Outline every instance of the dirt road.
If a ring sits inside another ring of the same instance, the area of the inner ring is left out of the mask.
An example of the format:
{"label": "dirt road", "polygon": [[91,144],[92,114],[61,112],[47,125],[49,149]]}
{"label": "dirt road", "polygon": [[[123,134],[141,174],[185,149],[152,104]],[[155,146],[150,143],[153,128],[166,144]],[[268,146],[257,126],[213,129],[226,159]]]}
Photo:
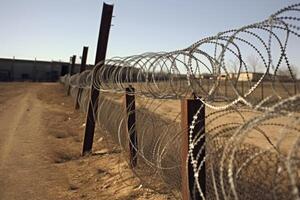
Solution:
{"label": "dirt road", "polygon": [[110,199],[127,200],[136,199],[140,200],[151,199],[156,200],[171,199],[169,195],[159,194],[141,185],[140,181],[136,178],[128,166],[124,156],[116,145],[98,130],[94,140],[94,152],[102,152],[84,157],[80,157],[84,128],[85,114],[74,110],[74,103],[71,97],[66,96],[63,86],[57,83],[0,83],[0,200],[51,200],[96,199],[103,200]]}
{"label": "dirt road", "polygon": [[47,137],[45,129],[41,124],[43,107],[41,101],[37,99],[37,92],[40,88],[35,86],[31,86],[23,89],[17,96],[13,97],[1,104],[0,121],[0,199],[55,199],[55,192],[53,192],[56,188],[49,188],[48,185],[60,187],[60,186],[67,185],[67,179],[60,171],[56,166],[50,164],[50,161],[44,156],[48,154],[47,143]]}

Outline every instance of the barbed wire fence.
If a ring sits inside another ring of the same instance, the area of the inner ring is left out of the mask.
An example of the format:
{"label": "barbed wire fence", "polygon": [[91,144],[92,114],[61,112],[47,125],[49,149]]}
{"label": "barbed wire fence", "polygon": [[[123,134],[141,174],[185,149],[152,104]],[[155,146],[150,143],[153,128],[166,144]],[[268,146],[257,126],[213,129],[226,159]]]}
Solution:
{"label": "barbed wire fence", "polygon": [[[135,113],[137,117],[135,126],[138,134],[138,166],[132,169],[144,184],[160,192],[170,192],[177,198],[181,198],[180,192],[182,176],[182,137],[180,100],[192,97],[203,104],[193,117],[193,120],[189,127],[189,149],[188,156],[193,167],[195,184],[190,195],[194,197],[198,192],[202,199],[265,199],[299,199],[300,173],[300,125],[299,120],[300,96],[298,92],[297,69],[292,63],[298,63],[299,36],[300,4],[295,4],[284,8],[273,14],[266,20],[223,32],[216,35],[199,40],[187,48],[170,52],[147,53],[122,58],[116,57],[97,64],[94,68],[72,76],[67,75],[60,78],[66,87],[71,87],[71,95],[76,99],[79,88],[81,93],[78,102],[82,110],[86,113],[90,98],[90,89],[92,84],[100,93],[98,104],[97,124],[106,130],[110,137],[119,143],[125,154],[128,153],[128,145],[129,137],[125,130],[128,113],[123,105],[123,98],[126,88],[135,87],[136,106]],[[200,109],[206,109],[205,122],[205,137],[193,129],[199,121]],[[252,73],[252,67],[246,59],[248,55],[254,55],[258,60],[259,66],[258,73]],[[199,172],[205,166],[206,178],[205,190],[199,186]],[[193,151],[194,147],[205,139],[205,145],[197,152]],[[198,159],[205,149],[204,159]],[[261,87],[265,95],[261,95]]]}

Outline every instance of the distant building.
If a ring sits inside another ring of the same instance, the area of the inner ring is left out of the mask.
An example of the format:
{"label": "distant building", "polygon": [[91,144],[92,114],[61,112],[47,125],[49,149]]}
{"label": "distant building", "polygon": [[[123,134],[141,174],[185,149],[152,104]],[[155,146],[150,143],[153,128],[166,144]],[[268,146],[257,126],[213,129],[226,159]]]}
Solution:
{"label": "distant building", "polygon": [[196,78],[205,79],[214,79],[215,76],[213,74],[207,73],[202,73],[204,74],[196,75]]}
{"label": "distant building", "polygon": [[[223,74],[222,74],[220,78],[221,80],[230,79],[236,79],[238,78],[238,81],[251,81],[255,82],[259,80],[264,74],[265,73],[255,72],[251,72],[245,73],[247,72],[241,72],[238,77],[238,75],[239,74],[231,73],[227,75]],[[292,81],[292,79],[290,76],[284,75],[276,75],[276,79],[282,81],[289,82],[287,81]],[[269,74],[264,77],[264,81],[270,81],[274,80],[274,76],[275,75]]]}
{"label": "distant building", "polygon": [[[247,72],[241,72],[238,79],[240,81],[251,81],[255,82],[259,80],[264,74],[264,73],[255,72],[251,72],[245,73]],[[263,80],[266,81],[270,81],[274,80],[274,78],[277,80],[283,81],[288,82],[286,81],[290,81],[294,80],[289,76],[285,75],[276,75],[276,77],[272,74],[267,74],[264,78]],[[235,77],[237,77],[236,74]]]}
{"label": "distant building", "polygon": [[[61,75],[67,74],[69,71],[69,63],[65,62],[50,61],[30,60],[18,59],[14,59],[0,58],[0,81],[57,81]],[[80,65],[76,63],[74,72],[76,73],[79,72]]]}

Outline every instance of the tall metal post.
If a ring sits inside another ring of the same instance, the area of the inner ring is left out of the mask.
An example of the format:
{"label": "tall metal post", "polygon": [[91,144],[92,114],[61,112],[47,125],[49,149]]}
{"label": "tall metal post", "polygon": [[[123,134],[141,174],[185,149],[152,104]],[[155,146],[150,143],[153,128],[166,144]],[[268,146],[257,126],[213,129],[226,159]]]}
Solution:
{"label": "tall metal post", "polygon": [[75,71],[75,65],[76,59],[76,55],[73,55],[72,58],[71,65],[70,74],[71,76],[74,75]]}
{"label": "tall metal post", "polygon": [[294,80],[294,95],[298,94],[297,93],[297,80]]}
{"label": "tall metal post", "polygon": [[[94,136],[95,124],[95,116],[97,116],[97,108],[98,104],[99,90],[96,89],[92,83],[91,90],[91,99],[89,103],[88,111],[87,115],[85,133],[83,145],[83,149],[82,153],[83,155],[88,154],[92,151],[93,140]],[[98,41],[97,49],[96,54],[95,65],[100,62],[105,60],[110,29],[113,10],[113,5],[109,5],[103,2],[103,6],[101,22]]]}
{"label": "tall metal post", "polygon": [[[182,159],[182,194],[183,200],[189,200],[191,199],[198,200],[202,199],[199,191],[196,186],[196,181],[198,181],[201,189],[205,197],[205,186],[206,182],[205,167],[205,162],[199,172],[198,176],[195,175],[191,158],[189,152],[191,149],[194,159],[195,159],[201,148],[204,148],[202,152],[196,161],[196,167],[198,168],[202,160],[205,158],[205,136],[203,136],[205,133],[205,109],[204,105],[201,101],[194,99],[183,99],[181,103],[182,108],[182,128],[183,132]],[[193,143],[194,146],[192,150],[189,142],[190,138],[189,137],[191,133],[191,139],[192,141],[196,138],[204,137],[197,143]],[[190,134],[193,118],[197,112],[201,108],[200,112],[198,114],[196,122]]]}
{"label": "tall metal post", "polygon": [[135,101],[135,93],[134,95],[135,90],[132,86],[128,86],[130,87],[126,88],[125,97],[125,102],[127,117],[127,133],[129,137],[129,141],[130,161],[130,167],[134,168],[135,167],[137,166],[137,159],[138,143],[136,129],[136,120]]}
{"label": "tall metal post", "polygon": [[[69,69],[70,78],[74,73],[75,71],[75,69],[76,55],[73,55],[71,61],[70,71]],[[71,89],[71,85],[69,84],[67,92],[67,96],[71,95],[70,94]]]}
{"label": "tall metal post", "polygon": [[210,78],[208,78],[207,81],[207,94],[210,90]]}
{"label": "tall metal post", "polygon": [[261,85],[261,98],[263,101],[264,97],[264,80],[262,80]]}
{"label": "tall metal post", "polygon": [[228,81],[227,76],[226,74],[225,82],[224,86],[225,84],[225,97],[229,96],[228,95],[227,88],[227,79]]}
{"label": "tall metal post", "polygon": [[[81,60],[80,73],[84,71],[85,71],[86,67],[87,56],[88,52],[88,48],[89,47],[85,46],[83,47],[83,51]],[[80,97],[81,99],[82,89],[83,88],[78,88],[78,90],[76,98],[75,106],[75,110],[79,109],[80,106],[79,101]]]}
{"label": "tall metal post", "polygon": [[80,73],[86,70],[86,66],[88,51],[88,47],[86,46],[83,47],[82,59],[81,60]]}
{"label": "tall metal post", "polygon": [[242,96],[243,95],[244,97],[244,81],[241,81]]}

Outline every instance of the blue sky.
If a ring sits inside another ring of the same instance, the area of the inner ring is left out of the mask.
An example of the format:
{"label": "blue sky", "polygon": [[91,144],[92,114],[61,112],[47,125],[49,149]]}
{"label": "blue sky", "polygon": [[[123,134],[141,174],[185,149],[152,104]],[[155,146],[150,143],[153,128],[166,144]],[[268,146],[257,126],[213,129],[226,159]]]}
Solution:
{"label": "blue sky", "polygon": [[[199,0],[118,0],[113,1],[109,0],[105,2],[114,4],[114,16],[109,41],[107,57],[123,56],[152,51],[169,51],[183,48],[204,37],[217,34],[218,32],[266,19],[269,15],[287,5],[300,2],[293,0]],[[60,60],[69,61],[69,57],[74,54],[81,55],[83,46],[89,46],[88,63],[93,63],[95,55],[95,48],[97,41],[103,1],[97,0],[0,0],[0,57],[10,58],[14,56],[18,58],[45,60]]]}

